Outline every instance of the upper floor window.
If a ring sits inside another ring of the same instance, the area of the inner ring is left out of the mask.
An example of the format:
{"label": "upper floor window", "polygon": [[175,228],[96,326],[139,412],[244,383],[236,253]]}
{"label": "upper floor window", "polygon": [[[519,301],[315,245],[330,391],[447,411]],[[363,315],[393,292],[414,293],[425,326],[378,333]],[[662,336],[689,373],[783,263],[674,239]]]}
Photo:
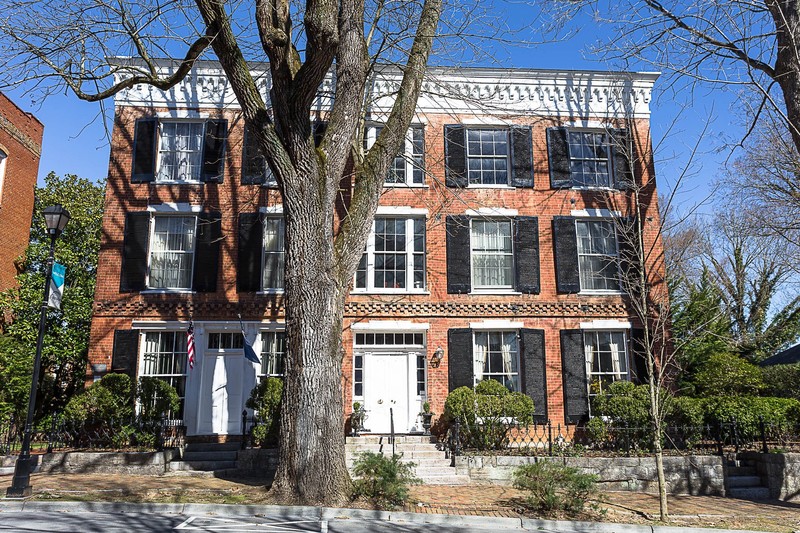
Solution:
{"label": "upper floor window", "polygon": [[445,131],[446,186],[451,187],[533,187],[534,183],[531,128],[526,126],[488,127],[457,125],[447,125]]}
{"label": "upper floor window", "polygon": [[243,148],[242,176],[241,178],[242,184],[262,184],[268,187],[277,187],[277,182],[258,143],[257,135],[253,135],[249,129],[245,128]]}
{"label": "upper floor window", "polygon": [[518,335],[517,331],[475,331],[473,355],[475,360],[474,375],[476,383],[488,379],[494,379],[502,384],[511,391],[521,391],[519,371],[520,366],[519,359]]}
{"label": "upper floor window", "polygon": [[425,290],[425,218],[400,218],[376,217],[373,224],[373,230],[358,268],[354,286],[356,290],[397,292]]}
{"label": "upper floor window", "polygon": [[[385,184],[392,186],[402,185],[413,186],[420,186],[424,184],[424,129],[420,126],[412,126],[407,132],[399,153],[390,165]],[[371,126],[366,133],[365,144],[366,148],[371,148],[384,126]]]}
{"label": "upper floor window", "polygon": [[509,185],[508,172],[509,146],[508,131],[504,129],[482,129],[470,128],[466,130],[467,142],[467,164],[468,181],[470,185]]}
{"label": "upper floor window", "polygon": [[285,373],[286,337],[285,332],[261,332],[262,345],[261,356],[261,367],[259,373],[259,377],[283,377]]}
{"label": "upper floor window", "polygon": [[473,289],[490,288],[498,288],[511,289],[514,285],[514,257],[512,239],[512,222],[508,220],[492,220],[472,219],[471,224],[471,245],[472,285]]}
{"label": "upper floor window", "polygon": [[262,269],[262,290],[284,289],[284,222],[282,217],[276,216],[264,217],[263,271]]}
{"label": "upper floor window", "polygon": [[154,216],[152,220],[152,234],[150,240],[149,273],[147,285],[149,288],[172,289],[191,289],[195,247],[195,237],[197,221],[197,216]]}
{"label": "upper floor window", "polygon": [[6,170],[6,165],[8,157],[7,153],[0,148],[0,204],[2,204],[3,196],[4,181]]}
{"label": "upper floor window", "polygon": [[580,277],[580,284],[581,290],[598,291],[620,291],[617,240],[614,222],[609,220],[590,219],[592,220],[576,220],[578,262]]}
{"label": "upper floor window", "polygon": [[624,331],[584,331],[583,335],[586,360],[586,371],[589,384],[589,395],[592,396],[603,393],[611,382],[629,379],[628,366],[628,359],[626,337]]}
{"label": "upper floor window", "polygon": [[223,119],[161,119],[152,117],[137,120],[134,133],[132,182],[184,183],[221,182],[224,174],[224,158],[227,136],[227,121]]}
{"label": "upper floor window", "polygon": [[632,154],[632,146],[626,129],[587,129],[562,127],[547,129],[547,137],[551,184],[552,188],[615,188],[622,189],[629,188],[633,183],[630,161]]}

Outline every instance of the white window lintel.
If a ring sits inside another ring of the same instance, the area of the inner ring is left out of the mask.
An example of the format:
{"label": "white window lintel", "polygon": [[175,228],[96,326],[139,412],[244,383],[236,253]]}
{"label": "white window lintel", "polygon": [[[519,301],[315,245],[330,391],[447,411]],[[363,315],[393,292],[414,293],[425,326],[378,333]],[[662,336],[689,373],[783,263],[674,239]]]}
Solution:
{"label": "white window lintel", "polygon": [[203,208],[201,205],[194,205],[186,203],[173,203],[169,202],[167,203],[148,205],[147,210],[148,212],[165,214],[172,213],[201,213]]}
{"label": "white window lintel", "polygon": [[524,326],[523,322],[504,320],[487,320],[479,322],[470,322],[470,328],[474,330],[515,330],[522,329]]}
{"label": "white window lintel", "polygon": [[605,320],[596,320],[589,322],[580,322],[580,330],[614,330],[631,329],[632,326],[630,322],[611,319]]}
{"label": "white window lintel", "polygon": [[582,209],[578,210],[571,210],[571,216],[575,217],[596,218],[618,218],[622,216],[622,213],[619,211],[613,211],[606,209]]}
{"label": "white window lintel", "polygon": [[210,118],[208,113],[203,113],[193,110],[171,110],[173,111],[159,112],[157,114],[157,118],[165,120],[204,120]]}
{"label": "white window lintel", "polygon": [[398,215],[411,216],[428,216],[428,209],[424,208],[415,208],[408,206],[378,206],[376,212],[376,216]]}
{"label": "white window lintel", "polygon": [[259,208],[259,212],[263,214],[272,214],[276,215],[279,214],[283,214],[283,205],[281,204],[270,206],[263,206]]}
{"label": "white window lintel", "polygon": [[427,331],[430,327],[429,323],[419,323],[408,321],[393,321],[371,320],[367,322],[361,322],[352,324],[351,329],[355,331],[399,331],[408,332]]}
{"label": "white window lintel", "polygon": [[514,217],[518,216],[518,210],[505,208],[493,207],[482,207],[478,209],[469,209],[465,211],[465,215],[473,217]]}

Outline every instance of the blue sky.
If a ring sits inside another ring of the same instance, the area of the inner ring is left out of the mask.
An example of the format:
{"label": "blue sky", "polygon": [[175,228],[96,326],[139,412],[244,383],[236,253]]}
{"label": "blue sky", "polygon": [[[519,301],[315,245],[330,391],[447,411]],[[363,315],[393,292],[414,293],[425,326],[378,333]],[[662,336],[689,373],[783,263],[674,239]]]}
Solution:
{"label": "blue sky", "polygon": [[[692,171],[681,186],[677,199],[684,211],[707,199],[712,189],[711,185],[720,173],[720,167],[731,155],[731,149],[724,148],[725,142],[736,141],[744,130],[731,108],[735,95],[713,88],[703,88],[690,92],[671,89],[666,78],[662,76],[655,88],[651,120],[656,152],[658,181],[662,193],[672,189],[685,166],[706,124],[711,121],[701,143],[701,149],[692,162]],[[60,174],[71,173],[98,181],[105,179],[108,166],[109,146],[105,128],[111,126],[103,123],[100,104],[83,102],[68,94],[53,95],[42,101],[35,100],[36,96],[19,89],[6,92],[20,107],[35,114],[45,125],[44,143],[39,175],[41,180],[50,170]],[[533,46],[507,46],[496,49],[494,66],[506,68],[535,68],[616,70],[614,66],[587,52],[589,45],[608,37],[587,18],[580,33],[566,40]],[[525,16],[520,6],[519,13],[509,11],[510,17]],[[652,70],[648,65],[628,70]],[[104,104],[110,108],[114,104],[109,101]]]}

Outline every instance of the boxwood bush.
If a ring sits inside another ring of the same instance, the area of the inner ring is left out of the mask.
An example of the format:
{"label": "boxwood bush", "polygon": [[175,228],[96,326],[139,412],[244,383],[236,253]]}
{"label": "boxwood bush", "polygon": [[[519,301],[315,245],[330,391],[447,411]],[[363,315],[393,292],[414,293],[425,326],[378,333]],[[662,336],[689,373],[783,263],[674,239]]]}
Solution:
{"label": "boxwood bush", "polygon": [[254,446],[269,447],[277,444],[278,438],[283,382],[280,378],[269,377],[259,382],[257,386],[252,389],[250,396],[246,403],[247,408],[255,410],[258,424],[253,428],[252,438]]}

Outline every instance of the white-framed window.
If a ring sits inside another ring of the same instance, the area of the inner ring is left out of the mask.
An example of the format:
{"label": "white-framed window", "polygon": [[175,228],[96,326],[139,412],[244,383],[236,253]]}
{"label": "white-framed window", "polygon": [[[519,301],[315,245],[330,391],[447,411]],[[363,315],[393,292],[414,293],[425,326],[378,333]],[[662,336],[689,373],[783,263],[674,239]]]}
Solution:
{"label": "white-framed window", "polygon": [[242,353],[243,347],[243,335],[239,332],[210,332],[208,335],[208,341],[207,346],[208,350],[223,354],[229,353],[238,354]]}
{"label": "white-framed window", "polygon": [[581,291],[620,291],[618,256],[618,247],[615,224],[613,220],[590,219],[585,220],[577,219],[576,224],[578,260],[579,266]]}
{"label": "white-framed window", "polygon": [[514,266],[512,228],[512,220],[471,219],[471,256],[470,261],[472,272],[472,289],[514,289]]}
{"label": "white-framed window", "polygon": [[613,187],[612,150],[611,137],[607,131],[579,130],[570,129],[567,133],[567,142],[569,154],[571,180],[574,187]]}
{"label": "white-framed window", "polygon": [[172,413],[178,418],[182,418],[183,409],[185,401],[186,368],[187,364],[187,335],[185,331],[154,331],[144,333],[144,339],[139,373],[140,377],[154,377],[164,381],[174,387],[180,399],[180,407],[178,413]]}
{"label": "white-framed window", "polygon": [[466,133],[467,177],[470,185],[509,185],[509,133],[508,129],[490,128],[467,128]]}
{"label": "white-framed window", "polygon": [[286,334],[282,331],[261,332],[261,341],[262,345],[261,352],[261,365],[258,375],[259,378],[272,377],[283,377],[285,374],[285,360],[287,345]]}
{"label": "white-framed window", "polygon": [[0,149],[0,204],[2,204],[3,196],[4,184],[4,180],[6,171],[6,167],[8,155],[4,150]]}
{"label": "white-framed window", "polygon": [[629,379],[629,371],[626,335],[625,331],[590,330],[592,331],[584,331],[584,344],[589,392],[590,396],[601,394],[611,382]]}
{"label": "white-framed window", "polygon": [[[412,126],[407,131],[404,142],[399,153],[395,158],[390,166],[385,182],[386,186],[424,186],[424,130],[422,126]],[[366,148],[370,148],[374,143],[383,126],[378,125],[367,128],[365,142]]]}
{"label": "white-framed window", "polygon": [[191,289],[192,285],[197,224],[197,217],[193,215],[184,216],[176,215],[156,215],[151,218],[151,231],[147,288],[155,289]]}
{"label": "white-framed window", "polygon": [[262,272],[262,291],[278,291],[284,289],[284,262],[285,258],[284,241],[285,229],[283,216],[268,216],[264,218]]}
{"label": "white-framed window", "polygon": [[181,120],[160,120],[159,127],[158,162],[156,177],[156,182],[200,182],[202,170],[203,143],[205,128],[205,121]]}
{"label": "white-framed window", "polygon": [[475,331],[473,340],[474,372],[475,383],[488,379],[494,379],[502,384],[511,391],[521,392],[520,375],[518,332],[513,330],[510,331]]}
{"label": "white-framed window", "polygon": [[366,249],[358,266],[354,287],[356,291],[404,292],[423,291],[426,285],[425,250],[425,219],[412,217],[376,217],[373,223],[373,230],[369,238]]}

